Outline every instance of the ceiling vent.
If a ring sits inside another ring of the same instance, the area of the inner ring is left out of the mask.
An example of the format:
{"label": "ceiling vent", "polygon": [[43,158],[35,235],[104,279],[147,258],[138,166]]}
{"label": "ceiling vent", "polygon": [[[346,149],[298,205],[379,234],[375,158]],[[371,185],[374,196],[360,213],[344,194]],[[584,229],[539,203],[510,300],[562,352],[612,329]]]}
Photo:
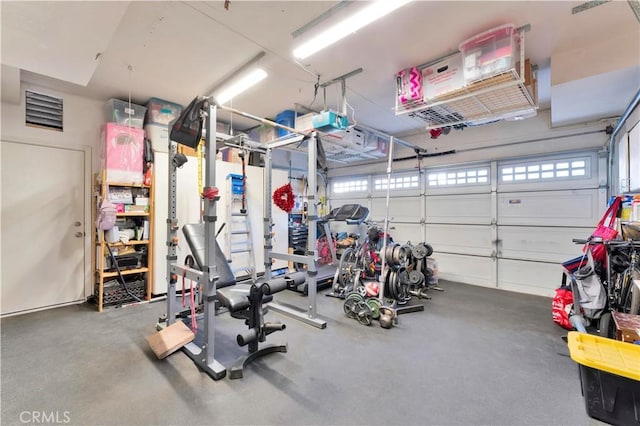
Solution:
{"label": "ceiling vent", "polygon": [[32,126],[43,127],[54,130],[63,131],[63,99],[30,91],[25,91],[26,102],[25,121],[26,125]]}

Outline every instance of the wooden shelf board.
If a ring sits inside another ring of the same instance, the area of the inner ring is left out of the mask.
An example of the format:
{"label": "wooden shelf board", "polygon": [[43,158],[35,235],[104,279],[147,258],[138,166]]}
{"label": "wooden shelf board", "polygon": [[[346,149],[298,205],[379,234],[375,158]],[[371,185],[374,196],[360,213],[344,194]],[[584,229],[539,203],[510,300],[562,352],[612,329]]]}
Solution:
{"label": "wooden shelf board", "polygon": [[[129,240],[131,241],[125,243],[123,242],[109,243],[107,244],[111,247],[125,246],[138,245],[144,245],[149,244],[149,240]],[[97,246],[98,245],[102,244],[102,242],[96,242]]]}
{"label": "wooden shelf board", "polygon": [[[149,268],[145,267],[141,268],[140,268],[125,270],[121,271],[122,275],[129,275],[139,273],[144,273],[149,271]],[[119,272],[115,271],[117,272],[104,272],[103,277],[106,278],[117,277]]]}
{"label": "wooden shelf board", "polygon": [[149,212],[145,212],[139,211],[141,212],[135,211],[131,211],[127,212],[123,212],[117,213],[117,217],[121,217],[140,216],[149,216]]}
{"label": "wooden shelf board", "polygon": [[133,183],[113,182],[106,182],[107,185],[112,186],[134,187],[143,188],[151,188],[149,187],[151,186],[142,184],[134,183]]}

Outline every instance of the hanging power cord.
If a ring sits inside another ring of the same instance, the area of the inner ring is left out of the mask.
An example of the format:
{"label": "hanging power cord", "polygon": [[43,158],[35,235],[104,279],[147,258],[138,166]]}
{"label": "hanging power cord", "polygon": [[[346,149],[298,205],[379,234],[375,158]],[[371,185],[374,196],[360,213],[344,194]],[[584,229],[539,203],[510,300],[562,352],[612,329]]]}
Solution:
{"label": "hanging power cord", "polygon": [[112,263],[115,267],[121,284],[127,294],[137,302],[142,302],[142,300],[131,292],[129,288],[128,288],[121,271],[109,244],[107,243],[106,245],[109,252],[110,258]]}
{"label": "hanging power cord", "polygon": [[132,111],[131,100],[132,72],[133,69],[131,65],[128,65],[128,78],[129,82],[128,87],[128,109],[126,113],[129,117],[127,121],[129,130],[131,129],[132,125]]}
{"label": "hanging power cord", "polygon": [[186,307],[185,292],[185,284],[186,272],[186,268],[183,272],[182,279],[182,288],[181,292],[182,306],[183,308]]}
{"label": "hanging power cord", "polygon": [[194,281],[190,280],[190,300],[191,308],[190,306],[191,314],[191,328],[193,333],[197,333],[197,328],[196,307],[194,289],[193,282]]}

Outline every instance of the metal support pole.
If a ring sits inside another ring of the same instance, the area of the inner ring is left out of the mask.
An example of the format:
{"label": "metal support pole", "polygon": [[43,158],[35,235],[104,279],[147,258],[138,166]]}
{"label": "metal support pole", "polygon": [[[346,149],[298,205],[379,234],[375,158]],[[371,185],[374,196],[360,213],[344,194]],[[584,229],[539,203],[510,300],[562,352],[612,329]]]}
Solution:
{"label": "metal support pole", "polygon": [[[386,194],[385,215],[383,245],[381,253],[386,254],[388,240],[387,236],[389,228],[389,215],[390,193],[390,182],[392,170],[393,153],[394,143],[394,138],[392,135],[390,138],[388,159],[387,174],[387,189]],[[379,300],[384,306],[384,287],[385,279],[386,255],[382,256],[380,282],[381,282],[379,294]]]}
{"label": "metal support pole", "polygon": [[309,304],[308,309],[308,316],[313,320],[316,316],[317,273],[317,262],[318,256],[316,248],[317,230],[317,207],[316,203],[317,189],[316,181],[317,179],[316,173],[317,169],[317,133],[313,132],[308,142],[308,184],[309,188],[308,197],[308,243],[307,245],[308,251],[307,255],[312,256],[313,261],[308,264],[307,273],[308,295]]}
{"label": "metal support pole", "polygon": [[172,268],[176,263],[177,259],[175,242],[177,237],[176,195],[177,188],[176,179],[176,168],[173,161],[177,151],[177,145],[169,140],[168,143],[168,191],[167,195],[168,199],[168,213],[166,222],[167,230],[167,236],[166,245],[167,249],[166,260],[166,278],[168,283],[167,300],[167,325],[173,324],[177,313],[176,298],[176,280],[171,280]]}
{"label": "metal support pole", "polygon": [[[198,334],[193,342],[189,343],[182,348],[183,352],[188,356],[204,371],[216,381],[226,376],[226,368],[215,359],[215,307],[217,272],[217,268],[215,264],[215,238],[216,204],[218,197],[211,200],[204,199],[205,245],[205,264],[203,268],[201,278],[196,281],[203,286],[203,335]],[[172,274],[176,276],[176,271],[186,270],[176,265],[177,261],[176,249],[178,238],[178,225],[176,213],[177,174],[174,159],[178,148],[175,143],[169,142],[168,205],[167,234],[167,278],[169,283],[167,301],[167,326],[175,322],[178,308],[176,297],[176,280],[171,278]],[[206,137],[205,141],[206,157],[205,186],[215,188],[216,124],[216,105],[209,104],[206,120]],[[190,274],[192,279],[200,275],[194,272]],[[160,329],[162,324],[157,324]]]}
{"label": "metal support pole", "polygon": [[[205,264],[203,268],[204,294],[204,332],[205,338],[203,349],[207,366],[215,362],[214,356],[215,312],[215,306],[217,271],[215,260],[216,231],[215,227],[216,217],[216,198],[212,199],[204,198],[204,207],[205,248],[204,253]],[[206,160],[205,173],[205,187],[215,187],[216,145],[216,105],[210,102],[206,121],[205,156]]]}
{"label": "metal support pole", "polygon": [[[307,268],[308,307],[307,312],[302,312],[289,306],[281,305],[274,301],[268,305],[271,310],[294,318],[320,329],[326,328],[327,322],[316,317],[317,273],[317,253],[315,249],[316,243],[317,209],[315,204],[316,194],[316,175],[317,135],[314,131],[308,141],[308,171],[309,179],[308,184],[310,188],[308,218],[308,232],[307,253],[304,258]],[[276,253],[266,247],[271,245],[271,204],[269,200],[269,208],[265,207],[265,277],[270,273],[271,259],[275,258],[294,261],[300,261],[299,256],[287,254]],[[271,193],[271,148],[268,148],[265,158],[265,173],[268,177],[265,181],[265,192],[269,197]],[[269,186],[266,185],[269,180]]]}
{"label": "metal support pole", "polygon": [[264,238],[264,265],[265,269],[264,276],[264,280],[270,280],[272,277],[272,273],[271,269],[272,265],[272,258],[271,254],[272,248],[272,205],[271,201],[272,185],[272,148],[267,148],[264,158],[264,169],[263,173],[264,195],[263,222]]}

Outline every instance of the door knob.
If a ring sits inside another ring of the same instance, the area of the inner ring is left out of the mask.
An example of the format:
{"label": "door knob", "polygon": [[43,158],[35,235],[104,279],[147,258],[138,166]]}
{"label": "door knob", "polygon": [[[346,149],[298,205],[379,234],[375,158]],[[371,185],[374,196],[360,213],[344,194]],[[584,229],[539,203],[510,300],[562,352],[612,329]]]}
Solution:
{"label": "door knob", "polygon": [[84,233],[82,232],[76,232],[75,235],[76,237],[80,238],[84,236]]}
{"label": "door knob", "polygon": [[74,224],[74,226],[78,227],[82,225],[83,224],[79,221],[76,221]]}

